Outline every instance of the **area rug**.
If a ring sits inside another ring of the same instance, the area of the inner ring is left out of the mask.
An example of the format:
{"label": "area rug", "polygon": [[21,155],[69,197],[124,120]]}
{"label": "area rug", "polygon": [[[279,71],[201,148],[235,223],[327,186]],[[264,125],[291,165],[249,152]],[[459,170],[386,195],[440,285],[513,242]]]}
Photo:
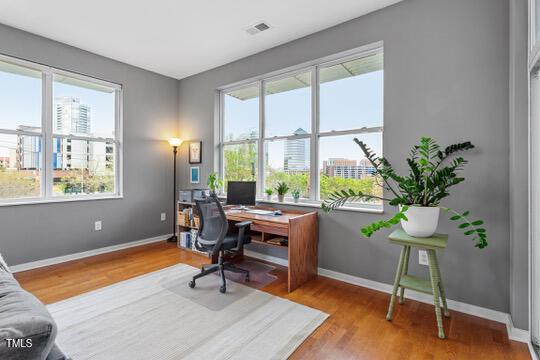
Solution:
{"label": "area rug", "polygon": [[187,286],[185,280],[199,271],[191,266],[180,264],[68,299],[48,306],[59,327],[57,342],[73,359],[156,359],[285,359],[329,316],[323,312],[229,281],[228,286],[236,289],[243,294],[223,304],[223,297],[235,297],[234,293],[219,294],[219,278],[212,276],[205,277],[217,284],[213,292],[204,291],[215,300],[221,298],[219,310],[213,310],[197,301],[178,294],[179,286]]}

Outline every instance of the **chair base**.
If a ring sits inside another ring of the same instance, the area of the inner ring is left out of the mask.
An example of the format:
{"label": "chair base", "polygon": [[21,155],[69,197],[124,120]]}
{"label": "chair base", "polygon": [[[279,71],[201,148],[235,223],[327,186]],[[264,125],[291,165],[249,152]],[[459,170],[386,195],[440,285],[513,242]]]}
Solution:
{"label": "chair base", "polygon": [[223,256],[223,252],[220,252],[217,264],[214,264],[203,266],[200,273],[195,275],[192,279],[188,284],[189,288],[194,288],[196,284],[196,280],[207,275],[217,272],[219,272],[221,276],[222,281],[222,285],[219,290],[222,294],[226,292],[226,281],[224,271],[230,271],[236,273],[240,273],[246,276],[245,280],[249,282],[249,271],[247,270],[236,267],[233,262],[224,262]]}

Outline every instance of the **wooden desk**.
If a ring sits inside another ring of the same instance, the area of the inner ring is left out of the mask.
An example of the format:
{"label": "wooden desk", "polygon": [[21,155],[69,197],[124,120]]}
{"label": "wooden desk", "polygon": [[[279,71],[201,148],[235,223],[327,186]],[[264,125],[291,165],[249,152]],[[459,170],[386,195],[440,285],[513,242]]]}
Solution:
{"label": "wooden desk", "polygon": [[[283,214],[278,216],[253,214],[247,211],[239,210],[232,210],[230,206],[225,206],[225,212],[229,221],[234,222],[239,222],[248,220],[253,222],[250,229],[252,236],[252,242],[272,246],[279,246],[287,249],[288,255],[288,292],[293,291],[317,275],[318,261],[317,255],[318,227],[318,218],[316,212],[305,212],[289,210],[282,210]],[[272,245],[266,242],[272,236],[279,236],[288,238],[288,246]],[[257,206],[256,209],[269,210],[276,210]]]}

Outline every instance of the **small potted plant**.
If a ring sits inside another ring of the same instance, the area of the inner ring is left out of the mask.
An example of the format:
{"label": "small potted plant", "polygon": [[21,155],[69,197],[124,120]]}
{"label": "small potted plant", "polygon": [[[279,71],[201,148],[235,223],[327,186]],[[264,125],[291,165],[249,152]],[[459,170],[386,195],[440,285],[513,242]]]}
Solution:
{"label": "small potted plant", "polygon": [[289,191],[289,189],[288,185],[284,182],[278,182],[278,183],[275,188],[275,190],[277,191],[278,197],[278,201],[283,203],[285,194]]}
{"label": "small potted plant", "polygon": [[474,145],[469,142],[458,143],[450,145],[443,149],[432,139],[428,137],[422,137],[419,144],[413,147],[406,161],[409,168],[408,174],[404,176],[397,174],[387,159],[383,157],[378,157],[361,141],[354,139],[363,152],[366,158],[374,168],[376,175],[382,182],[383,187],[392,197],[377,196],[360,191],[348,190],[334,191],[322,205],[323,210],[327,212],[342,206],[346,201],[355,200],[368,201],[374,199],[388,201],[390,205],[398,206],[399,210],[391,219],[375,221],[361,229],[362,235],[369,237],[375,232],[383,228],[389,228],[400,223],[407,234],[414,237],[429,237],[435,232],[438,224],[440,209],[452,214],[449,220],[460,221],[458,228],[463,231],[464,235],[472,237],[476,247],[483,248],[487,246],[487,233],[482,220],[470,220],[469,211],[459,212],[450,208],[440,206],[440,201],[450,195],[449,188],[464,181],[458,174],[468,162],[462,157],[457,155],[461,152],[473,149]]}
{"label": "small potted plant", "polygon": [[267,195],[267,200],[271,200],[272,196],[274,192],[272,188],[266,188],[265,191],[266,197]]}
{"label": "small potted plant", "polygon": [[223,181],[219,178],[217,172],[213,172],[209,174],[208,178],[207,183],[211,191],[211,196],[216,196],[218,190],[219,191],[223,185]]}
{"label": "small potted plant", "polygon": [[300,195],[300,191],[296,189],[292,191],[291,194],[293,198],[295,203],[298,203],[299,201]]}

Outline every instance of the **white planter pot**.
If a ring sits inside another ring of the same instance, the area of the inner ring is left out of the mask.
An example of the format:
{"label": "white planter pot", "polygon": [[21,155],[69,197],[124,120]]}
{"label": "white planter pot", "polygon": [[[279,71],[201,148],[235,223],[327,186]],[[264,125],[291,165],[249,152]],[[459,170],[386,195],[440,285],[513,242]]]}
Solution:
{"label": "white planter pot", "polygon": [[268,201],[269,199],[269,202],[272,198],[272,195],[266,195]]}
{"label": "white planter pot", "polygon": [[283,202],[284,200],[284,196],[286,195],[279,195],[278,193],[278,200],[279,202]]}
{"label": "white planter pot", "polygon": [[294,198],[294,203],[299,203],[299,198]]}
{"label": "white planter pot", "polygon": [[401,225],[403,229],[409,236],[416,237],[429,237],[435,233],[438,225],[439,216],[440,212],[440,208],[436,207],[431,207],[409,206],[408,210],[404,213],[408,220],[409,221],[401,220]]}

